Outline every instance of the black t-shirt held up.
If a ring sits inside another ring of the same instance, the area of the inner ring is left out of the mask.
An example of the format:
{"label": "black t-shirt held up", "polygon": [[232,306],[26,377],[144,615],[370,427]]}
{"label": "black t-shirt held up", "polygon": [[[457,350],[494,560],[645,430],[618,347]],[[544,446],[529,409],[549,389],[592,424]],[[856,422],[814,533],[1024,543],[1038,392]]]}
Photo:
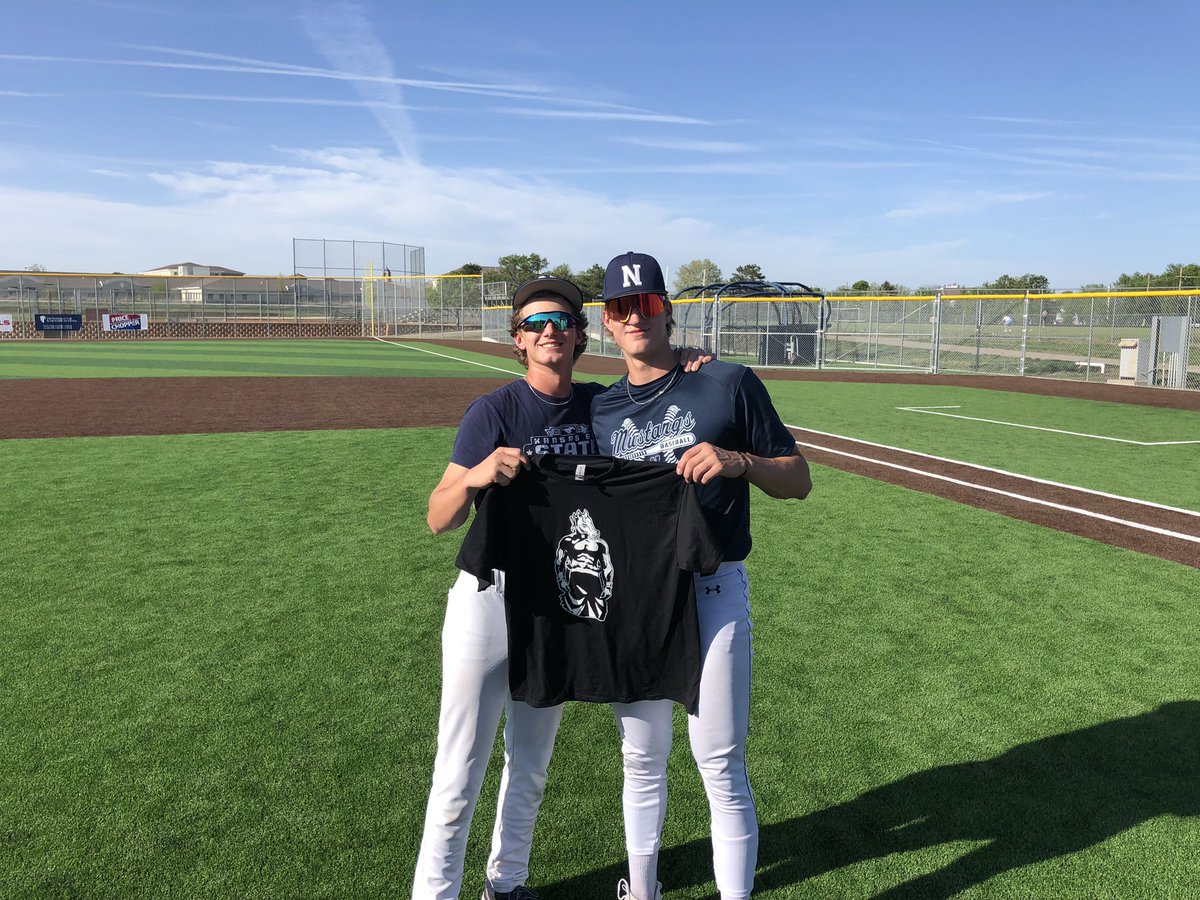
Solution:
{"label": "black t-shirt held up", "polygon": [[670,698],[695,712],[699,688],[700,644],[692,572],[711,573],[721,564],[722,549],[705,518],[694,487],[675,474],[674,465],[592,456],[543,455],[531,459],[531,470],[521,473],[508,487],[489,490],[461,547],[456,566],[488,583],[494,569],[504,570],[509,652],[509,680],[513,698],[540,708],[571,700],[607,703]]}

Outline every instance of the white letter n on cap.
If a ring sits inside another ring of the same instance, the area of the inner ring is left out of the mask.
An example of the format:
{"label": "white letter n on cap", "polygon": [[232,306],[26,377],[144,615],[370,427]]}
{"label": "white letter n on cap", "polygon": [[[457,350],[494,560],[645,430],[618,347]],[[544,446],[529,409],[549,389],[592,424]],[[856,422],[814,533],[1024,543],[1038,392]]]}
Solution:
{"label": "white letter n on cap", "polygon": [[642,282],[640,274],[640,264],[636,264],[632,266],[623,265],[621,268],[623,276],[623,287],[627,288],[631,286],[642,287]]}

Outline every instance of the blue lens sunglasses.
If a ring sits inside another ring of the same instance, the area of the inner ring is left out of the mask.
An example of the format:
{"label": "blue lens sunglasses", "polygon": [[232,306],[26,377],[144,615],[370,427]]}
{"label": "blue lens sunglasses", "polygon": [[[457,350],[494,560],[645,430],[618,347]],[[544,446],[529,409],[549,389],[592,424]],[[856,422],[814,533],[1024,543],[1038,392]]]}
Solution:
{"label": "blue lens sunglasses", "polygon": [[520,322],[517,327],[523,332],[540,333],[544,330],[546,324],[550,323],[557,332],[564,332],[573,327],[577,324],[576,317],[566,312],[552,311],[532,314]]}

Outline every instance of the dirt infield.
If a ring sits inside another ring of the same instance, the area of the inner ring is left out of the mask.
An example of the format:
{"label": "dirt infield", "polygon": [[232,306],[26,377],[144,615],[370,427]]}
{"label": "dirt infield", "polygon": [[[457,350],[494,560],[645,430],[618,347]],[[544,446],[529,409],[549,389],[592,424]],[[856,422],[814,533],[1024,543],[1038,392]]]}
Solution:
{"label": "dirt infield", "polygon": [[497,388],[512,379],[301,377],[195,377],[187,378],[129,378],[9,380],[0,382],[0,438],[24,438],[407,427],[414,426],[457,426],[468,403],[481,393]]}
{"label": "dirt infield", "polygon": [[[435,426],[456,426],[470,400],[509,381],[503,378],[403,378],[216,377],[204,378],[13,379],[0,382],[0,439]],[[998,473],[796,429],[803,451],[812,461],[1061,530],[1200,568],[1200,516]],[[955,385],[1200,410],[1200,393],[998,376],[972,377],[793,371],[768,371],[764,378]],[[623,373],[622,361],[585,356],[578,366],[579,375]],[[441,345],[511,357],[506,345],[443,341]]]}

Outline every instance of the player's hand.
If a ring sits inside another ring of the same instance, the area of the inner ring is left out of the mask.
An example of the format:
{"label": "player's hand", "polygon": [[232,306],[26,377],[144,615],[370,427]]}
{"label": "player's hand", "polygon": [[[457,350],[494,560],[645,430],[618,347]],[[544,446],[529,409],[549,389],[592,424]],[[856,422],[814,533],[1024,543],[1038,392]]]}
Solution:
{"label": "player's hand", "polygon": [[530,466],[528,458],[522,451],[514,448],[501,447],[496,449],[484,460],[468,472],[467,486],[481,489],[492,485],[507,486],[523,468],[527,470]]}
{"label": "player's hand", "polygon": [[707,484],[717,477],[734,478],[741,478],[747,471],[746,462],[742,455],[716,446],[710,443],[701,443],[687,450],[678,461],[676,472],[688,482],[693,483]]}
{"label": "player's hand", "polygon": [[694,372],[699,370],[703,364],[713,361],[714,358],[712,354],[697,348],[688,347],[678,348],[677,355],[679,364],[683,366],[685,372]]}

